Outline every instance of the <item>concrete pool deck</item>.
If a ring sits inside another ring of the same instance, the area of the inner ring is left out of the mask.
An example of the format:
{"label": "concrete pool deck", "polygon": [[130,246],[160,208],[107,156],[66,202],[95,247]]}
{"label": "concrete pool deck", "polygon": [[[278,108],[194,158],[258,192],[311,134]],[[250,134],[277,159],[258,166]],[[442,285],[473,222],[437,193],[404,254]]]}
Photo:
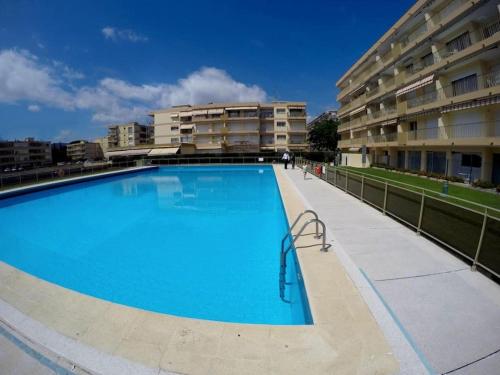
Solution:
{"label": "concrete pool deck", "polygon": [[[413,374],[426,373],[426,369],[359,270],[352,265],[339,244],[335,242],[328,253],[320,252],[319,241],[307,234],[298,241],[297,250],[315,325],[303,326],[284,326],[237,324],[198,320],[159,314],[115,304],[66,289],[39,279],[0,262],[0,318],[2,324],[12,328],[15,333],[67,363],[83,373],[120,374],[156,374],[160,373],[221,374],[243,373],[254,374],[308,374],[385,374],[400,373]],[[306,206],[296,189],[280,168],[274,168],[290,223]]]}
{"label": "concrete pool deck", "polygon": [[500,373],[500,286],[478,272],[471,272],[469,266],[442,248],[377,210],[309,173],[305,181],[301,170],[286,170],[286,175],[291,179],[311,208],[317,211],[333,232],[335,243],[342,246],[356,265],[363,270],[382,298],[436,373],[487,375]]}

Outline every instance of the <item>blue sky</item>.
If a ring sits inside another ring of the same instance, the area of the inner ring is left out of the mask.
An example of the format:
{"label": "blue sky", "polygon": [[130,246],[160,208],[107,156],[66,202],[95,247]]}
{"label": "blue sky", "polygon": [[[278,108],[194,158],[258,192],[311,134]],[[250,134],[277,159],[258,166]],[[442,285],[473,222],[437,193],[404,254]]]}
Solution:
{"label": "blue sky", "polygon": [[197,104],[211,101],[288,100],[307,101],[310,116],[337,106],[335,82],[414,2],[409,0],[340,2],[336,1],[160,1],[48,1],[0,0],[0,138],[7,139],[31,136],[42,139],[67,141],[79,138],[90,139],[105,135],[107,125],[132,120],[144,121],[148,110],[186,103]]}

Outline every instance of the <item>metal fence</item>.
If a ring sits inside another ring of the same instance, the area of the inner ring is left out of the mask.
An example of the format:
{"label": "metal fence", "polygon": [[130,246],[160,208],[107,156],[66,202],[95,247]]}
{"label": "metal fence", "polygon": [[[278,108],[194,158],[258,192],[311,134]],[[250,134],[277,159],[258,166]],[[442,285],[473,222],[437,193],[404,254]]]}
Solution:
{"label": "metal fence", "polygon": [[132,167],[137,165],[137,161],[124,161],[117,163],[106,163],[91,165],[70,165],[41,168],[13,173],[0,173],[0,189],[15,188],[13,187],[34,184],[41,182],[45,182],[66,179],[85,175],[89,175]]}
{"label": "metal fence", "polygon": [[458,203],[452,202],[437,193],[426,189],[420,189],[416,191],[413,185],[400,186],[341,168],[328,166],[323,163],[312,162],[299,157],[298,164],[301,168],[307,165],[307,170],[336,187],[406,224],[420,234],[424,234],[470,261],[474,270],[478,266],[500,278],[500,210],[457,198],[452,198]]}
{"label": "metal fence", "polygon": [[173,155],[169,157],[162,157],[142,159],[114,161],[109,163],[105,163],[85,166],[86,165],[73,165],[57,166],[12,173],[0,173],[0,190],[20,186],[33,184],[55,180],[60,180],[79,176],[88,175],[116,170],[143,165],[188,165],[211,164],[267,164],[280,162],[281,155],[277,154],[263,155],[201,156],[193,155]]}

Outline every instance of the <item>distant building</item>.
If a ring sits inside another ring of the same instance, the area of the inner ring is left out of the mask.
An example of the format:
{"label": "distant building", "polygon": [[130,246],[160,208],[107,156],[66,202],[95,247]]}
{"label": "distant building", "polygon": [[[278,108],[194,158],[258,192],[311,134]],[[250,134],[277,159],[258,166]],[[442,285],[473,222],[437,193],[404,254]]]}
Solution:
{"label": "distant building", "polygon": [[52,143],[51,146],[52,162],[54,163],[65,162],[69,160],[68,158],[67,151],[67,144],[65,143]]}
{"label": "distant building", "polygon": [[67,146],[67,154],[69,158],[73,161],[98,160],[103,159],[103,153],[100,144],[86,141],[84,140],[77,140],[70,142]]}
{"label": "distant building", "polygon": [[326,120],[338,120],[337,114],[337,110],[329,110],[320,114],[307,124],[307,128],[309,128],[313,126],[317,123]]}
{"label": "distant building", "polygon": [[50,142],[38,141],[31,138],[27,138],[23,141],[16,140],[12,141],[0,141],[0,167],[2,170],[6,168],[27,168],[44,166],[52,164],[52,159]]}
{"label": "distant building", "polygon": [[252,152],[267,151],[304,150],[308,148],[306,137],[306,104],[302,102],[285,102],[259,103],[255,102],[243,103],[211,103],[204,105],[185,105],[152,112],[154,131],[155,135],[154,139],[155,147],[166,146],[173,148],[178,148],[185,145],[194,145],[196,153]]}
{"label": "distant building", "polygon": [[107,148],[111,149],[116,148],[133,147],[153,143],[153,127],[146,125],[142,125],[135,122],[125,124],[108,126],[108,137],[107,135],[108,144]]}
{"label": "distant building", "polygon": [[98,138],[94,140],[94,143],[96,143],[100,145],[102,152],[104,155],[108,151],[109,145],[108,135],[104,137]]}

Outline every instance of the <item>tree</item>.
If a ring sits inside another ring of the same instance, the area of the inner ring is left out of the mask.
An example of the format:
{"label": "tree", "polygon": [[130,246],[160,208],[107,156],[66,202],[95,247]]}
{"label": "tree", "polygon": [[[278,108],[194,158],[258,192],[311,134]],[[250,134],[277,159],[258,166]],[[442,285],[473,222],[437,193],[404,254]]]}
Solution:
{"label": "tree", "polygon": [[312,150],[319,151],[335,151],[337,148],[337,128],[339,124],[338,120],[328,119],[324,119],[314,124],[309,131],[308,136],[308,140]]}

